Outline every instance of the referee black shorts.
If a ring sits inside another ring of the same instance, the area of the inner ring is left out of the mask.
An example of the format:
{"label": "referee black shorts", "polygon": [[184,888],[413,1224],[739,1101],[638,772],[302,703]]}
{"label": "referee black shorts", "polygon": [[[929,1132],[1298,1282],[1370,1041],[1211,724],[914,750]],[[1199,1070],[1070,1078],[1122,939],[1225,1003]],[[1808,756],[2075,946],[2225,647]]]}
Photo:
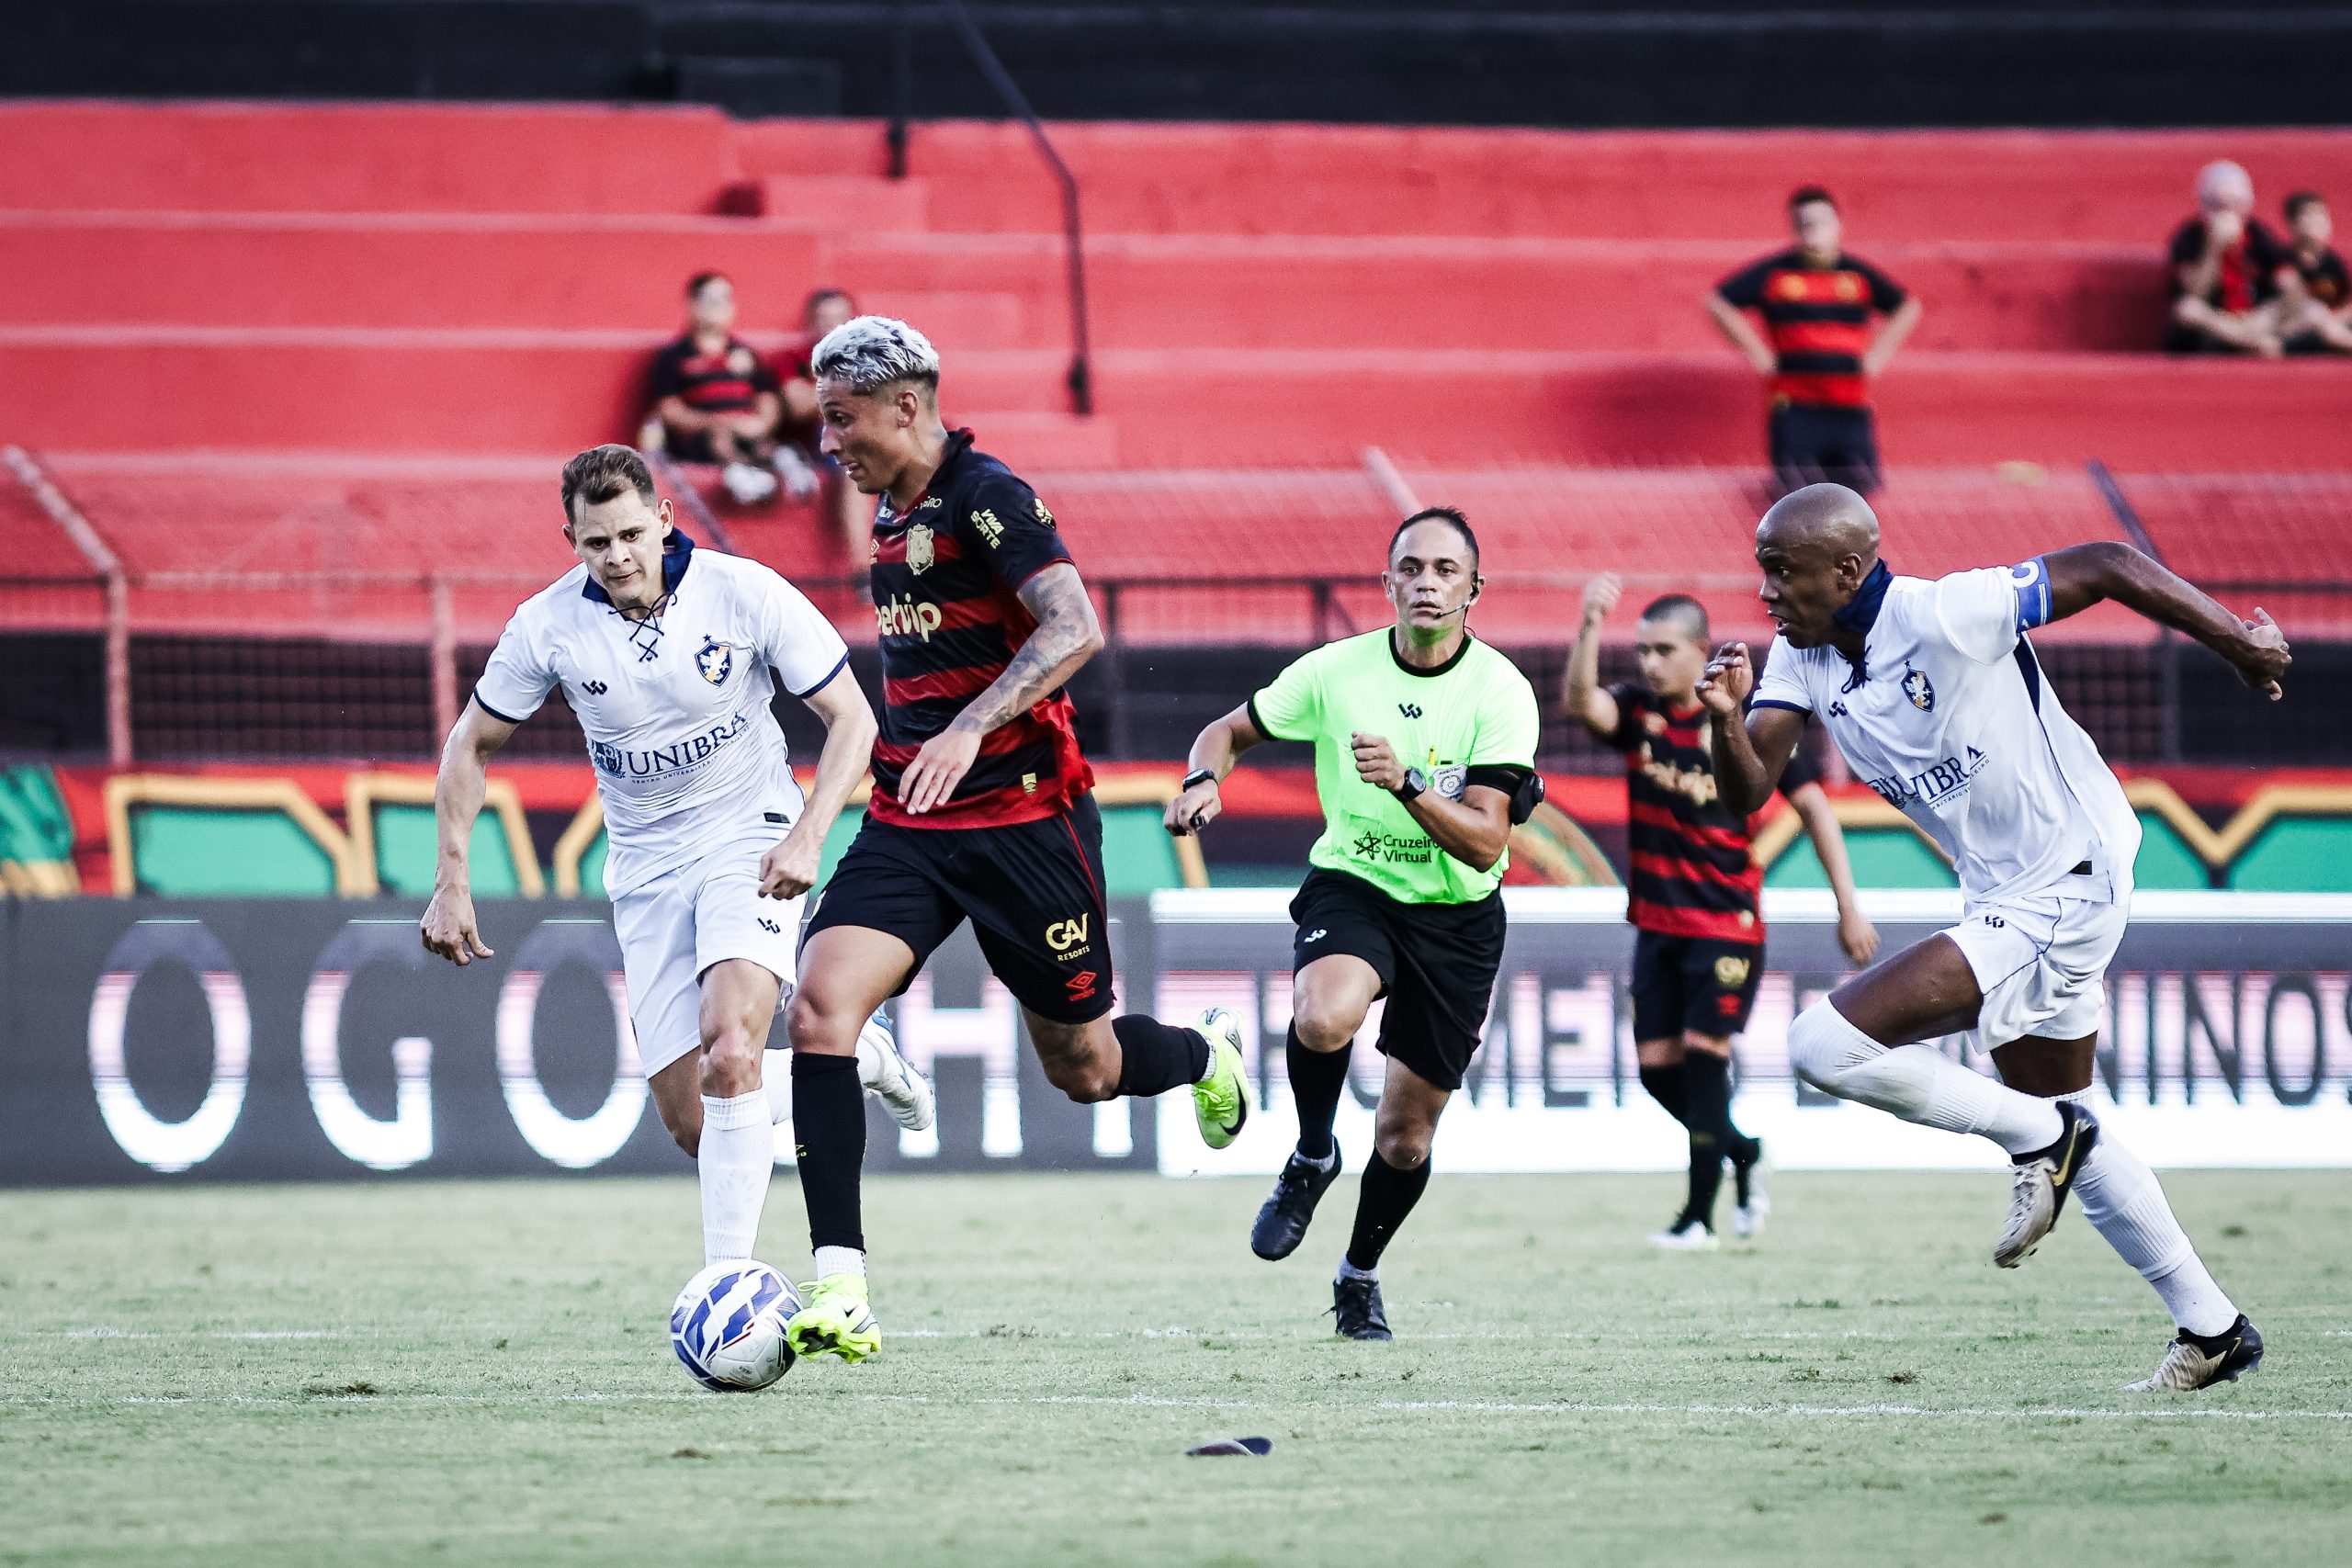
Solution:
{"label": "referee black shorts", "polygon": [[1393,898],[1356,876],[1318,867],[1310,872],[1289,908],[1295,925],[1294,971],[1331,953],[1347,953],[1367,962],[1378,976],[1386,1002],[1377,1048],[1441,1089],[1458,1090],[1481,1038],[1504,948],[1506,917],[1499,891],[1468,904],[1409,904]]}
{"label": "referee black shorts", "polygon": [[867,818],[827,884],[806,929],[808,936],[834,925],[882,931],[904,941],[915,954],[908,983],[937,947],[967,918],[989,968],[1028,1011],[1060,1023],[1084,1024],[1111,1011],[1114,997],[1099,807],[1090,793],[1074,801],[1067,814],[1001,827],[916,829]]}

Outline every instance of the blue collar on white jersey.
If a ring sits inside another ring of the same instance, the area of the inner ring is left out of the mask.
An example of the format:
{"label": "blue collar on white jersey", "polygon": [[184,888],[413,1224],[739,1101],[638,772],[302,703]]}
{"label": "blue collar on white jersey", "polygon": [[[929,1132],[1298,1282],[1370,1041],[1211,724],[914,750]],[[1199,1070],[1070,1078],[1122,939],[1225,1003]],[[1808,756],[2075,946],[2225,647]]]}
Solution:
{"label": "blue collar on white jersey", "polygon": [[[684,530],[673,525],[664,541],[662,570],[665,594],[674,592],[688,569],[695,544]],[[608,605],[612,603],[608,594],[591,573],[583,583],[583,597],[593,602]]]}
{"label": "blue collar on white jersey", "polygon": [[[1833,621],[1840,629],[1854,632],[1865,637],[1874,626],[1894,574],[1882,558],[1865,577],[1848,604],[1833,613]],[[1843,690],[1850,692],[1861,685],[1866,679],[1864,657],[1850,659],[1852,673]]]}

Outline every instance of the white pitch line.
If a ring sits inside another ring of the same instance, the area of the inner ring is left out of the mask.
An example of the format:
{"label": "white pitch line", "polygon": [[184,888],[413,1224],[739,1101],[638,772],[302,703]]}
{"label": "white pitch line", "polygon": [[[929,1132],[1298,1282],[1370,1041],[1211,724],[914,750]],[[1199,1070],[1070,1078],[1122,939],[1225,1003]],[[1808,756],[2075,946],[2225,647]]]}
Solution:
{"label": "white pitch line", "polygon": [[2001,1421],[2078,1419],[2120,1420],[2204,1418],[2244,1420],[2352,1420],[2352,1410],[2249,1411],[2218,1408],[2135,1410],[2068,1407],[2029,1407],[2011,1410],[1972,1407],[1927,1407],[1885,1404],[1849,1406],[1617,1404],[1579,1402],[1528,1403],[1471,1401],[1385,1401],[1373,1407],[1384,1410],[1544,1414],[1619,1414],[1828,1417],[1936,1417]]}

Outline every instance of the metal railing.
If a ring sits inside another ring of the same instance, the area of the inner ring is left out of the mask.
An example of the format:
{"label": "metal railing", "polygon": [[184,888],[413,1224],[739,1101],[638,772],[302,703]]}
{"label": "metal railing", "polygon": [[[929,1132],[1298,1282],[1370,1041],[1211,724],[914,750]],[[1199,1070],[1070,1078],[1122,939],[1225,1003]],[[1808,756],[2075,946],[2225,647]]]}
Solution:
{"label": "metal railing", "polygon": [[[962,0],[933,0],[1011,115],[1023,122],[1058,186],[1066,247],[1067,284],[1072,331],[1072,355],[1066,380],[1074,413],[1090,417],[1093,411],[1090,319],[1086,288],[1080,197],[1077,180],[1014,79],[997,56]],[[886,133],[891,178],[905,178],[908,173],[909,128],[913,95],[911,0],[895,0],[891,30],[892,112]]]}

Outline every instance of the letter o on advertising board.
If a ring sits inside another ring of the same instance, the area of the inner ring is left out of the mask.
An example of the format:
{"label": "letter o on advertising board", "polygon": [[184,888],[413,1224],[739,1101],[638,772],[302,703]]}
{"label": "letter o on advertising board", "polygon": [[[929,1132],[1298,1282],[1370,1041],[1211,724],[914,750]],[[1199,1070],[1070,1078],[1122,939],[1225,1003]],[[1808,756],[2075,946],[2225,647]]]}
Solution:
{"label": "letter o on advertising board", "polygon": [[[522,942],[499,995],[495,1027],[495,1054],[503,1093],[516,1127],[532,1149],[552,1164],[571,1169],[589,1168],[613,1157],[637,1129],[648,1093],[628,1011],[619,946],[611,927],[603,920],[546,920]],[[603,976],[613,1008],[617,1043],[615,1078],[604,1105],[585,1118],[570,1118],[548,1099],[537,1075],[533,1042],[537,1003],[547,976],[567,959],[583,963]]]}
{"label": "letter o on advertising board", "polygon": [[[111,948],[94,991],[88,1020],[88,1049],[93,1082],[103,1122],[122,1151],[152,1169],[168,1173],[187,1170],[219,1151],[238,1120],[245,1095],[251,1047],[251,1018],[243,981],[226,950],[201,921],[139,920]],[[124,1030],[131,997],[146,969],[161,960],[184,964],[196,973],[210,1018],[212,1066],[209,1086],[196,1110],[183,1122],[165,1122],[149,1111],[128,1077]]]}
{"label": "letter o on advertising board", "polygon": [[433,1151],[430,1040],[413,1035],[398,1039],[391,1045],[396,1082],[395,1111],[389,1121],[370,1115],[351,1095],[341,1066],[341,1028],[344,1000],[354,975],[372,963],[390,963],[414,975],[431,962],[416,939],[413,921],[351,920],[328,943],[316,961],[304,999],[300,1032],[303,1072],[315,1116],[330,1142],[348,1158],[377,1170],[401,1170],[428,1158]]}

